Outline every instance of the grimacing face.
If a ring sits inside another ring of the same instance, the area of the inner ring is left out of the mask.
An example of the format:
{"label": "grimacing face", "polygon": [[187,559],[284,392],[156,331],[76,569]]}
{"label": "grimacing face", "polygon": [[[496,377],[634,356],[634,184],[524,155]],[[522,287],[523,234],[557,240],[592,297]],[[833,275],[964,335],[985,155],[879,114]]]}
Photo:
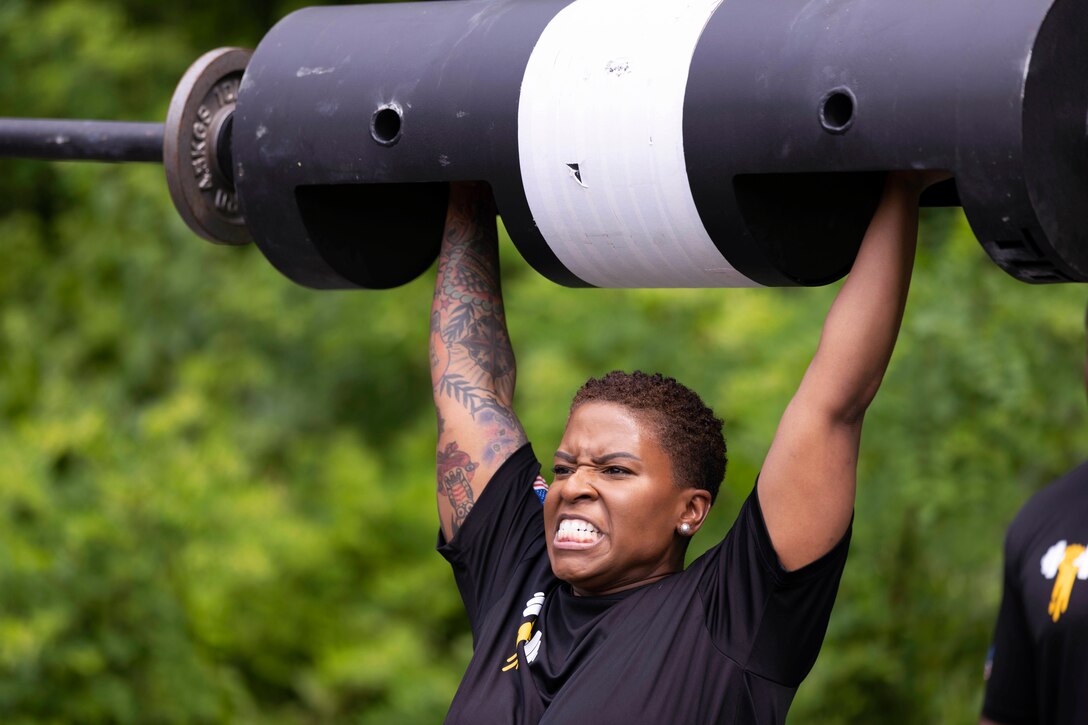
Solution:
{"label": "grimacing face", "polygon": [[677,531],[681,523],[688,522],[694,535],[710,509],[710,495],[703,490],[675,486],[670,457],[658,442],[654,429],[638,412],[617,403],[593,402],[580,405],[571,415],[554,459],[554,479],[544,503],[544,520],[547,548],[554,575],[570,584],[576,595],[605,595],[638,586],[683,569],[684,543]]}

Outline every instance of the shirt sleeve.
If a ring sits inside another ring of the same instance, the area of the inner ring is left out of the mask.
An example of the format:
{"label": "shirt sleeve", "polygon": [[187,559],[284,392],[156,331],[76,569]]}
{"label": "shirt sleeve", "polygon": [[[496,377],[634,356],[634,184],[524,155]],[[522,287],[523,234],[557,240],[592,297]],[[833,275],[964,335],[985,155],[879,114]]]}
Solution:
{"label": "shirt sleeve", "polygon": [[697,563],[705,567],[700,584],[710,635],[725,654],[756,675],[787,687],[797,687],[815,663],[826,632],[848,551],[852,525],[833,549],[819,559],[798,570],[788,571],[781,566],[766,528],[757,495],[754,489],[743,505],[732,528],[721,543],[707,552]]}
{"label": "shirt sleeve", "polygon": [[448,543],[440,529],[437,550],[450,564],[475,636],[486,613],[508,585],[518,564],[527,558],[546,554],[543,530],[543,516],[541,502],[534,490],[534,482],[538,481],[540,466],[530,445],[526,444],[507,459],[494,474],[453,539]]}
{"label": "shirt sleeve", "polygon": [[1017,574],[1018,569],[1012,549],[1011,536],[1006,538],[1003,596],[996,624],[992,650],[987,668],[986,685],[982,711],[984,717],[1004,725],[1019,725],[1037,722],[1036,681],[1033,648]]}

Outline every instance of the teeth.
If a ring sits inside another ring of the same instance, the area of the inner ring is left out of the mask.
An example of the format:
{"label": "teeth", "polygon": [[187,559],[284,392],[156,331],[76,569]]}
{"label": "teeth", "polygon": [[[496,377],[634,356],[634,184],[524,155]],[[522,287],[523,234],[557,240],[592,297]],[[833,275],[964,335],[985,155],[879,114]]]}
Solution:
{"label": "teeth", "polygon": [[584,520],[576,519],[565,519],[559,523],[559,530],[564,532],[573,531],[600,533],[594,526]]}
{"label": "teeth", "polygon": [[556,538],[559,541],[565,541],[584,543],[591,543],[600,538],[601,532],[588,522],[580,519],[565,519],[559,523]]}

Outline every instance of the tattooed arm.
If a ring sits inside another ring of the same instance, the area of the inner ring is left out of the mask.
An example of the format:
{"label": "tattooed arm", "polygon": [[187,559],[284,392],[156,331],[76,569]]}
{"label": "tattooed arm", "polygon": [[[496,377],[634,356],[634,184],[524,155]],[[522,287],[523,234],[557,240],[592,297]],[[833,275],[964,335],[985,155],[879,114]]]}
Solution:
{"label": "tattooed arm", "polygon": [[433,393],[438,419],[437,470],[437,500],[441,526],[447,541],[453,538],[494,472],[509,456],[527,441],[523,429],[512,408],[515,378],[515,360],[507,330],[500,286],[495,205],[487,184],[452,184],[431,313],[430,358]]}

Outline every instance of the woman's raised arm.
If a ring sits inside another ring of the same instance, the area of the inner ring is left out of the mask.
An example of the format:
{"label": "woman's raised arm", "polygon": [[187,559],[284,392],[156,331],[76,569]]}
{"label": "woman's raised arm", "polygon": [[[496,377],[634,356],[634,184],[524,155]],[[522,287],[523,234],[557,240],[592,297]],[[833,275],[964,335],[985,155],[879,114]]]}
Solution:
{"label": "woman's raised arm", "polygon": [[430,326],[430,366],[438,426],[437,461],[437,499],[441,527],[448,541],[453,538],[496,469],[527,440],[512,407],[515,382],[515,360],[506,325],[500,283],[495,206],[489,185],[482,183],[451,184],[449,206],[438,263]]}
{"label": "woman's raised arm", "polygon": [[877,393],[893,351],[903,314],[915,255],[919,196],[925,187],[946,175],[942,173],[890,173],[881,202],[864,238],[855,261],[826,318],[817,351],[780,422],[759,479],[758,494],[768,531],[781,564],[788,570],[798,569],[826,553],[843,537],[851,518],[855,499],[856,469],[864,414]]}

